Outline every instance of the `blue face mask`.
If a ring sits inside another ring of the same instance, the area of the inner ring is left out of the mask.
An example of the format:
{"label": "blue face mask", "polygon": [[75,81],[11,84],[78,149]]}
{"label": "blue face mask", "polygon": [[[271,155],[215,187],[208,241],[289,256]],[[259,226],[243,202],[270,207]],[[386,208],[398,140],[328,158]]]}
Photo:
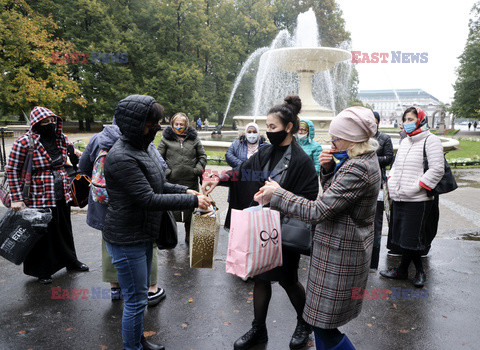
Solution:
{"label": "blue face mask", "polygon": [[345,151],[341,151],[333,153],[333,155],[339,162],[336,166],[334,170],[334,174],[336,173],[338,169],[342,166],[345,161],[349,159],[349,156],[347,150],[343,150]]}
{"label": "blue face mask", "polygon": [[413,132],[416,128],[416,123],[414,122],[410,123],[408,123],[404,124],[404,129],[407,134],[409,134]]}

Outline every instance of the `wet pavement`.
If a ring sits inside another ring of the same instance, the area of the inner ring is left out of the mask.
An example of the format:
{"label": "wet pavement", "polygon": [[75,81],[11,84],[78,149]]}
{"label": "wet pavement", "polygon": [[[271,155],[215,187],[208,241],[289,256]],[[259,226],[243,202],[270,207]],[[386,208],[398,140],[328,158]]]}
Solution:
{"label": "wet pavement", "polygon": [[[378,273],[370,273],[367,286],[369,292],[358,292],[366,297],[361,315],[339,330],[347,334],[357,349],[479,349],[480,337],[478,330],[480,307],[476,289],[480,282],[478,268],[480,261],[480,204],[479,169],[462,169],[457,173],[460,189],[441,197],[439,232],[428,258],[424,259],[428,281],[423,289],[414,291],[410,281],[394,281],[381,278]],[[23,274],[22,268],[0,258],[0,349],[122,349],[121,334],[122,302],[109,300],[109,285],[101,281],[101,233],[85,225],[85,210],[78,210],[71,214],[78,257],[90,266],[90,273],[68,273],[63,269],[55,275],[52,285],[41,285],[33,278]],[[189,350],[232,349],[234,341],[249,329],[253,317],[252,290],[253,285],[225,272],[225,263],[228,233],[221,229],[217,255],[213,269],[189,269],[188,252],[183,240],[184,231],[181,223],[178,230],[180,243],[175,250],[159,252],[159,284],[167,291],[167,298],[157,306],[146,310],[144,326],[148,339],[165,345],[168,350]],[[269,342],[253,349],[286,350],[296,323],[294,311],[286,295],[278,284],[274,284],[267,323]],[[383,236],[380,269],[399,263],[397,258],[387,257],[385,247],[386,237]],[[226,210],[226,188],[218,188],[212,194],[221,210]],[[306,283],[308,258],[302,257],[299,274],[301,283]],[[314,347],[312,338],[306,349]],[[5,208],[0,208],[0,216],[5,212]],[[412,267],[410,278],[415,274]]]}

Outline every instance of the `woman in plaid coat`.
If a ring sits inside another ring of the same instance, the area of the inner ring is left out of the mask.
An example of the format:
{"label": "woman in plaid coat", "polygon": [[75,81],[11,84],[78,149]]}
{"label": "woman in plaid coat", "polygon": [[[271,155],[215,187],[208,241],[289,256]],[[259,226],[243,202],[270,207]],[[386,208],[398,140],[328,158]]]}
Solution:
{"label": "woman in plaid coat", "polygon": [[[21,210],[25,207],[36,208],[51,208],[53,217],[48,226],[47,231],[33,248],[24,261],[24,273],[38,278],[42,284],[52,283],[51,275],[64,267],[72,271],[88,271],[88,266],[77,260],[73,238],[69,203],[72,199],[70,184],[65,167],[67,160],[67,145],[72,145],[62,131],[62,119],[45,107],[35,107],[30,114],[31,127],[29,131],[14,142],[9,158],[6,173],[9,181],[12,210],[16,211]],[[25,199],[22,194],[22,171],[25,159],[29,150],[30,138],[33,142],[32,176],[29,196]],[[76,151],[77,157],[82,152]]]}
{"label": "woman in plaid coat", "polygon": [[[352,291],[366,288],[374,235],[374,221],[377,197],[380,189],[381,178],[378,160],[375,152],[376,141],[369,139],[374,136],[377,129],[373,113],[368,109],[361,107],[351,107],[341,112],[332,122],[329,129],[332,139],[332,148],[322,152],[319,158],[321,165],[321,181],[324,193],[313,201],[297,196],[281,188],[276,182],[268,181],[253,198],[258,201],[270,202],[271,208],[279,211],[284,214],[316,225],[306,293],[306,302],[303,317],[314,329],[317,349],[354,349],[348,338],[337,329],[358,315],[361,309],[362,299],[356,298]],[[332,156],[340,161],[336,166]]]}

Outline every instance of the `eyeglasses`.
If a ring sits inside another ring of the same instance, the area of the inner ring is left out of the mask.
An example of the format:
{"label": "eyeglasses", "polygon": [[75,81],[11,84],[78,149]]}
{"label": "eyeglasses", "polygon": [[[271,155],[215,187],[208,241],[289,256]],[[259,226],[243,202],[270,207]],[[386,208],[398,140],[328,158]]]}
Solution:
{"label": "eyeglasses", "polygon": [[330,140],[330,141],[334,147],[335,148],[337,148],[336,144],[335,143],[335,142],[343,139],[339,138],[335,138],[337,139]]}

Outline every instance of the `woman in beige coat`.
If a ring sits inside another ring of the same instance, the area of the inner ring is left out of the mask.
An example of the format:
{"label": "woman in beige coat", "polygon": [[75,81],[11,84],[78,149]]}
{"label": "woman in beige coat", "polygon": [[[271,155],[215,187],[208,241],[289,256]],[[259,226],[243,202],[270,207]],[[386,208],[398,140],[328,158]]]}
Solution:
{"label": "woman in beige coat", "polygon": [[[255,200],[270,204],[272,209],[278,210],[283,214],[309,223],[316,224],[306,294],[306,303],[303,316],[306,322],[313,326],[317,349],[355,349],[347,337],[337,329],[357,316],[361,309],[362,299],[353,297],[352,292],[356,288],[365,289],[368,277],[374,234],[374,221],[377,197],[380,189],[381,178],[378,160],[375,151],[377,141],[371,140],[377,130],[374,115],[370,110],[363,107],[352,107],[343,111],[335,117],[330,126],[332,149],[323,151],[319,158],[321,165],[320,175],[324,193],[314,201],[299,197],[283,189],[275,181],[268,181],[255,196]],[[335,164],[333,157],[338,159],[339,163]]]}

